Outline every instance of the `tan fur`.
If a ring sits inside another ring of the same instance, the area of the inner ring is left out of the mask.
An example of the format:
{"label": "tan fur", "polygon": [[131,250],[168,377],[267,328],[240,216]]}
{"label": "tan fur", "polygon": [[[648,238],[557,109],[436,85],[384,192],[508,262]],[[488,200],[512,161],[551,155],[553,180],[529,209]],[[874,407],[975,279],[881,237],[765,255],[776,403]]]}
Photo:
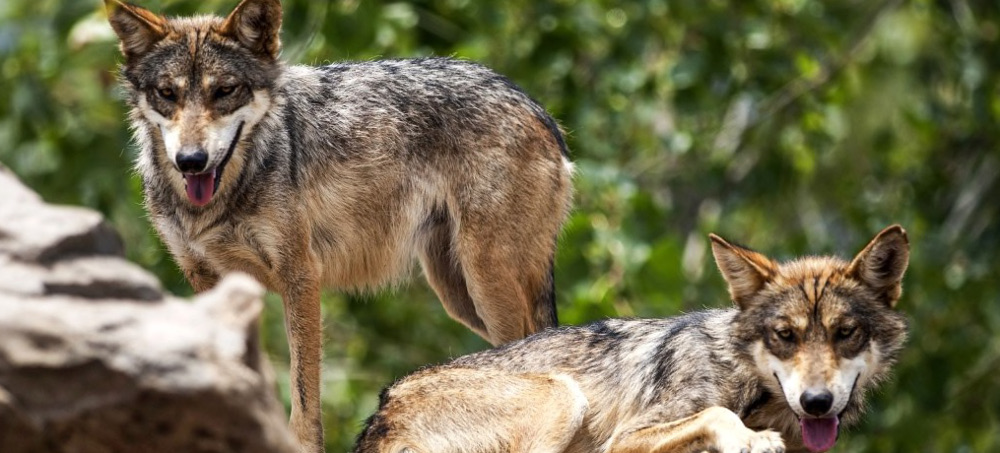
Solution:
{"label": "tan fur", "polygon": [[779,434],[769,430],[757,432],[746,428],[738,416],[726,408],[714,406],[693,415],[676,421],[656,423],[650,426],[626,431],[616,434],[610,443],[607,453],[658,453],[714,451],[727,452],[754,451],[783,451],[783,443]]}
{"label": "tan fur", "polygon": [[[516,375],[505,373],[455,368],[421,378],[417,376],[392,389],[388,396],[393,401],[421,401],[420,405],[406,404],[392,404],[389,410],[395,411],[399,425],[384,439],[385,451],[400,451],[404,447],[413,452],[430,453],[450,451],[514,451],[558,453],[564,451],[572,439],[572,434],[580,427],[587,408],[586,399],[574,382],[559,375]],[[481,431],[481,427],[495,424],[497,420],[510,421],[494,430]]]}

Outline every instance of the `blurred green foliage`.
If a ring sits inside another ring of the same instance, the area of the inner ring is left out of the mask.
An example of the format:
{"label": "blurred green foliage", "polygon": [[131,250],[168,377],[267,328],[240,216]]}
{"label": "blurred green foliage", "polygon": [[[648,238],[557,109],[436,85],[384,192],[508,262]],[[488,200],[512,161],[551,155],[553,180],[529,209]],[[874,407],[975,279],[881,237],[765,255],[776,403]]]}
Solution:
{"label": "blurred green foliage", "polygon": [[[659,0],[624,2],[601,0],[511,1],[430,0],[411,3],[347,0],[332,3],[285,0],[284,57],[291,62],[312,64],[351,59],[446,55],[482,62],[509,76],[548,107],[565,128],[578,170],[576,208],[565,228],[557,259],[558,305],[563,323],[581,323],[609,316],[661,316],[728,303],[708,249],[705,234],[714,231],[780,258],[810,253],[854,254],[880,228],[897,221],[909,230],[913,252],[900,309],[911,315],[912,337],[894,379],[880,391],[864,424],[842,437],[838,451],[1000,452],[1000,292],[998,284],[1000,136],[1000,4],[982,1]],[[6,0],[0,4],[0,159],[51,202],[87,205],[105,213],[125,237],[130,258],[156,273],[175,293],[191,292],[145,219],[137,176],[129,169],[136,150],[130,140],[115,72],[120,57],[98,1]],[[418,367],[484,348],[486,344],[447,317],[426,285],[417,278],[410,286],[377,295],[326,294],[323,303],[327,341],[324,381],[325,415],[330,451],[345,451],[376,404],[379,388]],[[264,321],[264,337],[287,393],[287,353],[278,299],[271,295]],[[229,12],[236,0],[149,0],[142,6],[174,15]]]}

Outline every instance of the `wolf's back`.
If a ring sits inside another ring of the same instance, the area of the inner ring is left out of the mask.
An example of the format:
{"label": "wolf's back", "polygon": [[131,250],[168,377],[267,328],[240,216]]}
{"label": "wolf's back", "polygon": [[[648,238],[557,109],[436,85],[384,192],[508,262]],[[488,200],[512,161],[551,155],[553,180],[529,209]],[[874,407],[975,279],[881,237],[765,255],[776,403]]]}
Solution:
{"label": "wolf's back", "polygon": [[333,137],[334,142],[316,143],[341,148],[336,141],[351,138],[367,139],[376,138],[388,145],[402,142],[404,151],[416,156],[430,152],[463,151],[460,145],[471,143],[508,147],[519,138],[541,127],[551,137],[564,157],[569,154],[563,135],[557,124],[544,108],[507,78],[479,64],[447,58],[420,58],[338,63],[321,67],[289,66],[278,85],[286,100],[285,108],[289,117],[308,119],[297,127],[308,129],[315,127],[313,139],[322,141],[324,137]]}

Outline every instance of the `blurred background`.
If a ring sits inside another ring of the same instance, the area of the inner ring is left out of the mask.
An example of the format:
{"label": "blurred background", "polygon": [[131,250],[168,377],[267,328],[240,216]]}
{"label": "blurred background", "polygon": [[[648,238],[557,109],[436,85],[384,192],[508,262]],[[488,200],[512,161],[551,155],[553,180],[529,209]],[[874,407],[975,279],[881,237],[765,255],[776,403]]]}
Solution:
{"label": "blurred background", "polygon": [[[728,304],[724,284],[713,264],[705,236],[712,231],[778,258],[830,253],[850,257],[884,226],[898,222],[908,229],[913,253],[899,308],[911,317],[911,339],[893,380],[878,391],[864,424],[843,434],[837,452],[1000,452],[1000,269],[996,256],[1000,248],[1000,127],[1000,4],[994,1],[659,0],[623,2],[601,0],[509,1],[435,0],[412,2],[284,0],[283,58],[293,63],[318,64],[344,60],[441,55],[479,61],[510,77],[546,106],[565,128],[577,170],[575,208],[561,238],[555,271],[561,322],[577,324],[612,316],[661,316]],[[103,212],[124,236],[129,258],[157,274],[173,293],[192,292],[144,218],[139,179],[130,168],[136,152],[126,125],[124,103],[114,77],[121,57],[99,1],[5,0],[0,3],[0,159],[50,202],[89,206]],[[448,318],[425,283],[419,278],[396,291],[365,295],[325,294],[323,302],[325,330],[324,411],[329,451],[346,451],[376,404],[381,387],[423,365],[485,348],[487,344]],[[264,320],[264,335],[287,404],[287,356],[279,298],[271,295]],[[173,15],[230,12],[237,0],[146,0],[141,6]]]}

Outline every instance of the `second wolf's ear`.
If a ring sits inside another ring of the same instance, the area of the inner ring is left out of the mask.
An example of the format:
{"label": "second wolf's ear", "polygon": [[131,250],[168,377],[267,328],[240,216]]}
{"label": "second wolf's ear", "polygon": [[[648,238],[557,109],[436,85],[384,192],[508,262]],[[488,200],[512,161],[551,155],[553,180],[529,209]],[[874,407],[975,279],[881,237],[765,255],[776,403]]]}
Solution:
{"label": "second wolf's ear", "polygon": [[243,0],[226,19],[222,27],[222,33],[236,40],[256,55],[273,60],[277,58],[280,48],[280,41],[279,37],[282,18],[282,12],[280,0]]}
{"label": "second wolf's ear", "polygon": [[776,274],[777,266],[773,261],[761,254],[746,248],[731,244],[717,235],[712,234],[708,235],[712,243],[712,250],[717,265],[728,285],[731,297],[740,309],[745,309],[751,298]]}
{"label": "second wolf's ear", "polygon": [[909,245],[907,235],[904,229],[898,225],[893,225],[883,230],[854,258],[849,266],[847,274],[876,291],[880,298],[890,307],[894,307],[901,294],[901,284],[902,278],[908,266],[909,254]]}
{"label": "second wolf's ear", "polygon": [[143,8],[121,2],[117,0],[105,0],[105,6],[108,12],[109,21],[120,41],[120,48],[127,61],[131,60],[147,52],[166,35],[166,21],[163,17]]}

